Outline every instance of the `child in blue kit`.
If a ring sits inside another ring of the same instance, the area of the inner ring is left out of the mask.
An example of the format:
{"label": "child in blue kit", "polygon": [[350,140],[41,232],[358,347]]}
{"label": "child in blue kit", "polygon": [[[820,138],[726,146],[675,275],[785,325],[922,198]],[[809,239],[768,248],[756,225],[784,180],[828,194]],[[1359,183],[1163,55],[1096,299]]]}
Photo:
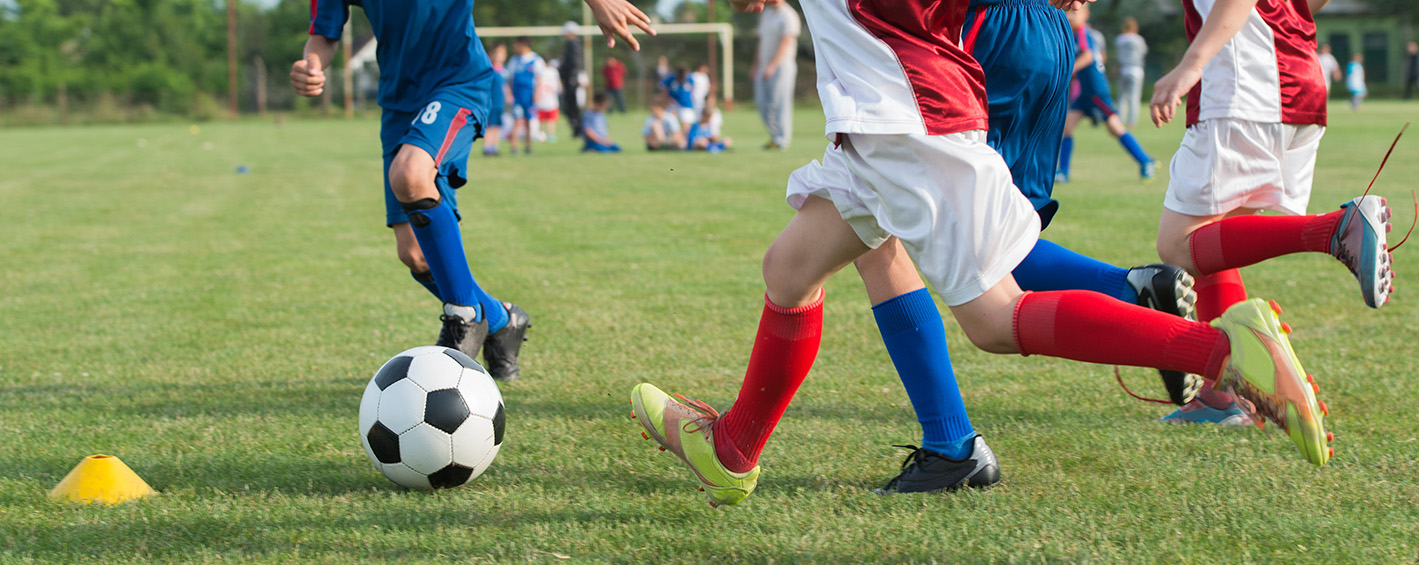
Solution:
{"label": "child in blue kit", "polygon": [[[482,135],[494,97],[494,69],[476,33],[472,16],[473,0],[421,3],[380,0],[312,0],[309,33],[302,60],[293,63],[290,78],[295,91],[304,96],[320,96],[327,80],[323,69],[330,63],[353,4],[363,8],[379,43],[377,58],[380,69],[378,102],[384,110],[381,128],[385,176],[386,225],[395,231],[399,259],[410,268],[413,277],[443,303],[439,345],[458,349],[471,358],[483,353],[490,375],[504,381],[519,377],[518,355],[530,319],[520,307],[494,298],[477,285],[469,268],[460,233],[455,190],[469,182],[467,159],[473,142]],[[608,40],[614,34],[637,46],[628,25],[653,32],[645,15],[624,0],[586,0]]]}

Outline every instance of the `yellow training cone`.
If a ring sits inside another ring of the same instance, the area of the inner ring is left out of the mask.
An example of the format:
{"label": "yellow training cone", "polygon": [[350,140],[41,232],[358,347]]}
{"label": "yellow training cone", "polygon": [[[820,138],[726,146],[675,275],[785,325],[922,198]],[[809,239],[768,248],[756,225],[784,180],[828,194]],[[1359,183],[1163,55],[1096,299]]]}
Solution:
{"label": "yellow training cone", "polygon": [[90,503],[116,504],[130,500],[156,494],[153,489],[117,457],[99,454],[86,457],[48,494],[51,499]]}

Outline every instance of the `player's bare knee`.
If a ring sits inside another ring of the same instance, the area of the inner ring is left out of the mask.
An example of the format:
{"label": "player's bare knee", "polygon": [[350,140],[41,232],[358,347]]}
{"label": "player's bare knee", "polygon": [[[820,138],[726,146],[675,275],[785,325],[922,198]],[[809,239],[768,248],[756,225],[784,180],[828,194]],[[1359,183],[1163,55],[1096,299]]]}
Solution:
{"label": "player's bare knee", "polygon": [[771,245],[765,255],[762,266],[762,274],[770,297],[777,305],[785,307],[795,307],[805,305],[816,299],[818,295],[818,284],[806,274],[808,270],[788,254],[784,253],[775,245]]}
{"label": "player's bare knee", "polygon": [[437,171],[431,165],[427,158],[421,159],[412,156],[412,150],[403,150],[395,158],[390,167],[388,175],[391,189],[400,202],[410,202],[425,198],[438,198],[438,192],[435,182]]}

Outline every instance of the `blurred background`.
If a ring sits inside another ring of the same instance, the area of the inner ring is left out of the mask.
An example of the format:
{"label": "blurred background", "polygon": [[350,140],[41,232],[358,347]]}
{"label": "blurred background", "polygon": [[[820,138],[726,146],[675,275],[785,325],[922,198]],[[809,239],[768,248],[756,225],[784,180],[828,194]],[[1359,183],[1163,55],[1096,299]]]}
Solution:
{"label": "blurred background", "polygon": [[[310,0],[0,0],[0,126],[224,119],[249,114],[336,116],[376,112],[374,93],[378,72],[370,49],[362,52],[372,38],[367,20],[355,9],[346,36],[351,59],[337,59],[332,76],[351,68],[349,86],[337,77],[322,99],[308,100],[295,96],[287,84],[289,65],[300,57],[308,23]],[[727,3],[712,5],[700,0],[644,0],[635,2],[662,23],[726,22],[734,27],[732,53],[722,53],[716,34],[688,33],[643,39],[643,51],[607,50],[603,41],[587,39],[593,72],[612,53],[627,65],[626,101],[634,108],[644,108],[647,97],[655,92],[657,59],[664,55],[673,66],[710,63],[717,90],[723,87],[718,58],[728,55],[735,81],[732,92],[721,92],[721,97],[752,102],[751,72],[757,17],[732,13]],[[1372,97],[1395,97],[1403,94],[1409,56],[1405,45],[1415,39],[1419,0],[1334,0],[1317,18],[1319,43],[1329,43],[1341,63],[1362,52]],[[1149,85],[1178,59],[1186,45],[1180,2],[1173,0],[1099,0],[1090,23],[1111,41],[1125,16],[1135,18],[1149,44],[1146,81]],[[477,0],[474,15],[479,28],[510,26],[557,26],[566,20],[583,21],[583,7],[576,0]],[[806,28],[799,40],[798,98],[809,104],[815,97],[811,39]],[[561,52],[561,36],[538,37],[533,48],[550,59]],[[589,72],[590,88],[596,89],[601,73]],[[489,47],[508,38],[485,38]]]}

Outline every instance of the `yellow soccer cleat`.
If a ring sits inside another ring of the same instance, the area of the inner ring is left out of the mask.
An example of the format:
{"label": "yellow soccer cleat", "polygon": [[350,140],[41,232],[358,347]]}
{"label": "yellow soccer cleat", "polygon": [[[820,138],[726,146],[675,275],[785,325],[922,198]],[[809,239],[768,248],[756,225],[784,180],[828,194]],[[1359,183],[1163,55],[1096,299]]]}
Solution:
{"label": "yellow soccer cleat", "polygon": [[1234,305],[1211,324],[1228,335],[1231,347],[1230,357],[1214,388],[1221,390],[1231,389],[1255,406],[1257,413],[1281,426],[1308,460],[1317,465],[1324,465],[1334,453],[1329,446],[1330,435],[1325,432],[1323,418],[1328,413],[1324,403],[1318,402],[1314,394],[1320,392],[1311,376],[1305,373],[1288,340],[1290,326],[1280,322],[1277,316],[1281,311],[1274,301],[1269,304],[1259,299],[1251,299]]}
{"label": "yellow soccer cleat", "polygon": [[734,473],[721,464],[714,447],[713,428],[720,414],[703,402],[676,395],[680,400],[671,397],[651,384],[643,383],[636,386],[631,393],[632,417],[638,420],[646,430],[641,436],[657,441],[663,450],[668,450],[679,456],[694,473],[711,506],[732,505],[744,500],[756,487],[760,469],[757,465],[746,473]]}

